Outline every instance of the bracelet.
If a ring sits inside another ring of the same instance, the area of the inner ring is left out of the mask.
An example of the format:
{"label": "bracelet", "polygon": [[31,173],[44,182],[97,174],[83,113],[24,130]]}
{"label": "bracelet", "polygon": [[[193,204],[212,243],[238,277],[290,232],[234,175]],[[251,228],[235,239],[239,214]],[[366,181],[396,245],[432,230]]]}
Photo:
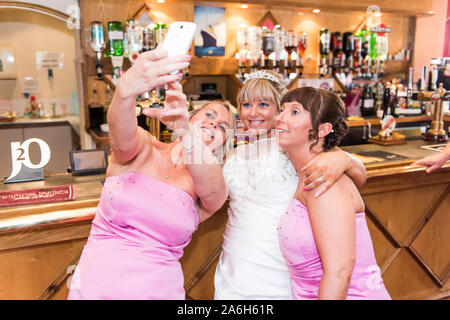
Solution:
{"label": "bracelet", "polygon": [[187,153],[185,154],[191,155],[192,153],[192,149],[196,143],[196,139],[199,137],[199,133],[197,132],[195,132],[194,135],[193,143],[189,146],[187,146],[183,145],[183,142],[182,145],[182,146],[184,150]]}

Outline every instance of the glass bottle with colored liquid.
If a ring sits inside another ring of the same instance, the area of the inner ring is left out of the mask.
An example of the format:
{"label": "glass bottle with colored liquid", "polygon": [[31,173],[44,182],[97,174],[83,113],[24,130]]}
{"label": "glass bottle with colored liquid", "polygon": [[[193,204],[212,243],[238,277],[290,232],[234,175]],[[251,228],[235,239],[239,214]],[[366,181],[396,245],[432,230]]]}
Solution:
{"label": "glass bottle with colored liquid", "polygon": [[121,74],[123,62],[123,34],[122,23],[117,21],[109,21],[108,24],[108,33],[109,41],[108,56],[111,57],[113,68],[113,73],[112,75],[114,84],[117,84]]}

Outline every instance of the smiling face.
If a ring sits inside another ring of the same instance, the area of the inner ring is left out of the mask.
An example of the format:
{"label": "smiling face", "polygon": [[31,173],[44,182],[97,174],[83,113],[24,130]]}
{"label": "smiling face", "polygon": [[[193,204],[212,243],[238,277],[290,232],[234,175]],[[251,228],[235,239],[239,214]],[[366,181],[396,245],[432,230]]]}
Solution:
{"label": "smiling face", "polygon": [[246,129],[251,130],[255,130],[257,134],[270,133],[270,130],[275,127],[275,118],[278,114],[278,110],[276,105],[273,102],[265,100],[257,100],[255,101],[244,101],[241,106],[241,110],[240,115],[243,123]]}
{"label": "smiling face", "polygon": [[[267,133],[269,136],[271,131],[275,126],[275,118],[278,114],[279,104],[281,97],[286,91],[285,87],[274,81],[260,78],[255,78],[245,82],[237,97],[237,101],[240,109],[240,117],[246,129],[255,131],[258,135]],[[278,77],[277,73],[266,71],[266,73]],[[280,83],[283,82],[281,78]]]}
{"label": "smiling face", "polygon": [[279,137],[279,142],[280,146],[286,149],[295,146],[303,146],[310,143],[310,132],[312,129],[311,113],[304,108],[303,105],[297,102],[286,102],[281,107],[281,113],[276,118],[276,127]]}
{"label": "smiling face", "polygon": [[202,131],[202,136],[204,143],[214,150],[221,146],[225,141],[230,131],[228,129],[232,128],[230,112],[224,105],[217,103],[208,103],[189,120]]}
{"label": "smiling face", "polygon": [[341,98],[334,93],[323,89],[318,89],[310,87],[303,87],[290,90],[282,99],[281,113],[277,118],[276,126],[279,134],[279,144],[286,150],[293,147],[302,148],[302,152],[314,151],[317,152],[322,150],[327,151],[338,145],[347,132],[348,127],[345,121],[345,107]]}

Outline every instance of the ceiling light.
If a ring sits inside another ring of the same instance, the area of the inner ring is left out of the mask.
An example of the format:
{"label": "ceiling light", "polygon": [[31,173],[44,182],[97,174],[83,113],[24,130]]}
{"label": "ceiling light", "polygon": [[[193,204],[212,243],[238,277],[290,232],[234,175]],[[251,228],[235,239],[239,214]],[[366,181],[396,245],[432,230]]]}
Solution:
{"label": "ceiling light", "polygon": [[164,0],[157,0],[158,3],[164,3],[166,1]]}
{"label": "ceiling light", "polygon": [[318,13],[321,11],[319,9],[315,9],[314,8],[313,13]]}
{"label": "ceiling light", "polygon": [[428,14],[434,14],[434,11],[428,11]]}

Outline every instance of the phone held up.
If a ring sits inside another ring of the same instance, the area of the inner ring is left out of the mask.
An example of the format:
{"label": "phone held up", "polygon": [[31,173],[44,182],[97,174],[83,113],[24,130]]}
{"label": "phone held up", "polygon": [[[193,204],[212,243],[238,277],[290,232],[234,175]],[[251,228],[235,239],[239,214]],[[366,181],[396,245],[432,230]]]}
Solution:
{"label": "phone held up", "polygon": [[[171,56],[187,54],[188,52],[194,37],[196,29],[196,24],[192,22],[182,22],[178,21],[171,24],[167,33],[163,41],[162,49],[167,51],[169,56]],[[172,74],[178,73],[178,71],[174,71]]]}

